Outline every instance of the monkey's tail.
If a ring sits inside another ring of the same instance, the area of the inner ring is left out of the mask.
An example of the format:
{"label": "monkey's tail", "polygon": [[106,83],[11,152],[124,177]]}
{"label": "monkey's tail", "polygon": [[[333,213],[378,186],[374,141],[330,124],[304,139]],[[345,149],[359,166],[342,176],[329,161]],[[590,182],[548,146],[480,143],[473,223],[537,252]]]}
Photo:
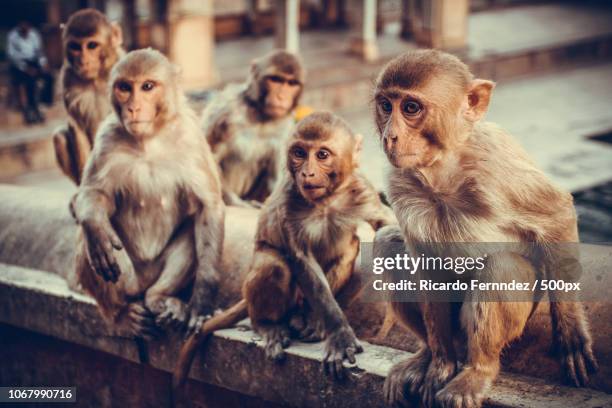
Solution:
{"label": "monkey's tail", "polygon": [[181,348],[176,366],[173,373],[173,392],[177,391],[183,385],[188,374],[198,348],[214,331],[232,326],[248,316],[246,300],[243,299],[224,311],[215,315],[204,322],[198,330],[190,336]]}

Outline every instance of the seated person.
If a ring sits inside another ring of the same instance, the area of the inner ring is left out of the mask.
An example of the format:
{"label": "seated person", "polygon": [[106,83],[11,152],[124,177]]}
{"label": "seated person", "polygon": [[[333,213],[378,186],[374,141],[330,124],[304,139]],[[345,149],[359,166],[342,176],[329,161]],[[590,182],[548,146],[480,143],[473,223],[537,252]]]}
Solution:
{"label": "seated person", "polygon": [[23,112],[25,122],[29,124],[43,122],[44,118],[38,107],[38,92],[37,83],[40,78],[45,82],[40,96],[41,101],[49,105],[53,102],[53,78],[48,69],[47,62],[42,49],[42,42],[39,33],[31,27],[28,22],[23,21],[19,23],[17,27],[10,31],[7,38],[7,52],[10,63],[10,71],[13,82],[17,87],[20,107]]}

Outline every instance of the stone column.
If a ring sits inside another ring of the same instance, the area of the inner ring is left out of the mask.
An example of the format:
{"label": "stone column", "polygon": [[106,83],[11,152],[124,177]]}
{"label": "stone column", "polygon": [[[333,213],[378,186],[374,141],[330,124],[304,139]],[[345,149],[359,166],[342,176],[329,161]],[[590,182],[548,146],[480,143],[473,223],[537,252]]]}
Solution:
{"label": "stone column", "polygon": [[299,0],[276,0],[274,3],[276,15],[275,46],[293,53],[299,53]]}
{"label": "stone column", "polygon": [[415,15],[411,18],[414,37],[419,45],[435,48],[450,49],[461,49],[467,46],[467,37],[469,6],[469,0],[411,0],[417,3],[414,9]]}
{"label": "stone column", "polygon": [[182,68],[183,83],[186,88],[198,88],[212,86],[218,79],[218,74],[214,62],[214,25],[213,0],[168,0],[167,21],[168,25],[167,52],[170,59]]}
{"label": "stone column", "polygon": [[412,18],[415,13],[415,0],[401,0],[401,14],[400,19],[401,25],[400,38],[408,39],[412,36],[413,28]]}
{"label": "stone column", "polygon": [[62,22],[62,15],[61,0],[50,0],[47,4],[47,21],[42,28],[41,31],[45,53],[47,57],[50,68],[58,68],[61,66],[63,59],[63,54],[61,32],[60,26]]}
{"label": "stone column", "polygon": [[377,4],[377,0],[352,0],[349,4],[350,17],[351,21],[351,35],[349,47],[349,51],[354,54],[358,55],[366,61],[372,61],[377,59],[379,55],[378,47],[376,41],[376,24]]}

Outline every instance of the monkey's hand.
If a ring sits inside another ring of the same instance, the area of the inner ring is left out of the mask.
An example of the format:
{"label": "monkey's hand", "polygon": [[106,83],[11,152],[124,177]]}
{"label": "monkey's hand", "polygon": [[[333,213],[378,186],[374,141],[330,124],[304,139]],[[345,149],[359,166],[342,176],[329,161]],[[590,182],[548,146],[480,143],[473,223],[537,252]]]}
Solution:
{"label": "monkey's hand", "polygon": [[88,260],[92,268],[106,281],[110,281],[116,283],[121,272],[113,252],[115,250],[121,250],[123,247],[121,241],[109,222],[100,222],[84,221],[82,225],[85,237],[87,241],[87,254]]}
{"label": "monkey's hand", "polygon": [[215,269],[208,265],[206,269],[198,271],[196,275],[196,281],[194,285],[192,296],[188,305],[189,313],[189,318],[187,330],[187,336],[197,331],[204,321],[213,313],[214,300],[218,291],[219,283],[219,278]]}
{"label": "monkey's hand", "polygon": [[326,372],[332,374],[337,380],[342,380],[345,375],[343,364],[345,358],[352,364],[356,363],[355,354],[363,351],[363,348],[358,341],[351,327],[347,325],[343,325],[328,336],[325,346],[325,352],[323,364]]}
{"label": "monkey's hand", "polygon": [[577,324],[573,327],[569,328],[562,335],[555,338],[553,346],[560,356],[564,370],[570,382],[577,387],[585,386],[589,380],[589,373],[593,373],[598,370],[598,365],[592,349],[592,340],[587,328],[583,325]]}

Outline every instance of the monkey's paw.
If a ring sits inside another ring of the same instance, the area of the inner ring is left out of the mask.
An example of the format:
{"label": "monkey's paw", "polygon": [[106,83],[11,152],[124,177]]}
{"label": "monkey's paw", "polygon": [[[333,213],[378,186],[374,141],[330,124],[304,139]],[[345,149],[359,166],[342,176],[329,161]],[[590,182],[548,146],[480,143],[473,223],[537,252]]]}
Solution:
{"label": "monkey's paw", "polygon": [[422,384],[431,360],[431,354],[429,349],[425,347],[419,350],[414,356],[393,366],[386,379],[383,389],[383,394],[388,405],[395,406],[403,406],[411,399],[415,401],[418,399],[418,392]]}
{"label": "monkey's paw", "polygon": [[443,408],[477,408],[481,406],[485,394],[492,382],[492,378],[482,372],[478,372],[470,367],[466,367],[452,380],[436,394],[435,398],[438,405]]}
{"label": "monkey's paw", "polygon": [[157,315],[155,321],[160,327],[169,328],[176,330],[182,330],[187,324],[189,315],[187,306],[179,298],[169,297],[163,300],[161,310],[155,312]]}
{"label": "monkey's paw", "polygon": [[276,362],[279,362],[283,360],[285,356],[285,350],[290,344],[290,336],[288,328],[282,325],[268,325],[270,326],[258,327],[258,330],[265,340],[265,351],[266,357]]}
{"label": "monkey's paw", "polygon": [[598,365],[592,349],[592,341],[590,335],[585,328],[576,328],[565,338],[558,338],[553,346],[561,356],[561,362],[567,377],[570,382],[577,387],[586,386],[589,380],[589,375],[597,371]]}
{"label": "monkey's paw", "polygon": [[456,361],[445,361],[440,359],[432,358],[419,391],[421,396],[421,401],[424,406],[429,407],[435,407],[435,394],[441,389],[456,375],[457,369]]}
{"label": "monkey's paw", "polygon": [[120,329],[126,329],[130,336],[136,337],[140,337],[146,340],[152,340],[160,336],[161,333],[159,328],[155,323],[155,315],[150,311],[140,302],[133,302],[128,305],[127,312],[126,314],[120,323]]}
{"label": "monkey's paw", "polygon": [[311,311],[306,314],[295,314],[290,321],[289,325],[294,334],[300,341],[307,342],[317,342],[322,341],[325,337],[325,331],[323,322]]}
{"label": "monkey's paw", "polygon": [[336,380],[342,380],[345,376],[345,371],[343,365],[343,361],[345,358],[352,364],[356,363],[355,354],[363,351],[363,348],[358,341],[351,327],[347,325],[339,328],[328,336],[325,346],[325,352],[323,362],[326,373],[332,374]]}

